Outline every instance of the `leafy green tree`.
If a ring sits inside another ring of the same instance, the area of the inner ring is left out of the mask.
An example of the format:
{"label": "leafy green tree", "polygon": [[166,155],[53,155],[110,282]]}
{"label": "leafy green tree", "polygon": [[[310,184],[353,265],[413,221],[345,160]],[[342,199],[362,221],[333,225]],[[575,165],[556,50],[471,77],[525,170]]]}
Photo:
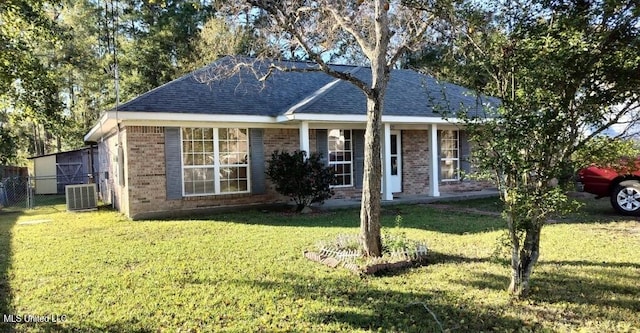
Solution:
{"label": "leafy green tree", "polygon": [[[57,73],[51,70],[51,57],[59,45],[60,29],[45,9],[50,5],[55,5],[56,1],[20,0],[9,0],[0,3],[0,69],[0,98],[3,104],[3,112],[7,113],[9,119],[5,119],[4,127],[10,121],[23,124],[30,127],[30,136],[32,140],[28,146],[33,153],[43,153],[45,149],[44,143],[47,138],[57,134],[61,130],[60,124],[62,117],[62,105],[58,91]],[[6,147],[14,151],[7,156],[15,156],[19,146]],[[12,132],[12,136],[16,137],[13,126],[4,130]]]}
{"label": "leafy green tree", "polygon": [[202,27],[216,12],[212,1],[189,0],[185,1],[169,0],[127,0],[118,2],[112,12],[108,13],[110,21],[117,26],[117,37],[120,71],[122,82],[121,87],[122,99],[125,100],[157,87],[186,73],[193,68],[189,63],[196,51],[196,42]]}
{"label": "leafy green tree", "polygon": [[624,172],[632,171],[637,169],[636,161],[640,154],[640,147],[637,141],[631,139],[617,138],[603,135],[595,137],[583,145],[581,149],[577,150],[572,157],[573,166],[575,170],[593,165],[610,168]]}
{"label": "leafy green tree", "polygon": [[95,122],[102,111],[112,108],[116,104],[115,81],[115,62],[119,62],[120,101],[124,101],[175,78],[189,71],[193,59],[200,59],[195,54],[201,28],[214,12],[213,1],[154,1],[138,0],[97,2],[90,0],[71,1],[9,0],[0,3],[0,97],[3,102],[2,110],[6,116],[2,126],[17,140],[17,144],[8,146],[14,159],[64,149],[76,148],[82,144],[82,137]]}
{"label": "leafy green tree", "polygon": [[428,49],[417,57],[429,72],[473,86],[480,91],[502,98],[501,107],[487,112],[490,117],[479,114],[448,114],[465,120],[471,138],[475,143],[474,163],[481,169],[491,171],[504,205],[503,215],[507,223],[511,250],[511,282],[508,289],[517,296],[527,296],[531,275],[540,255],[541,230],[549,217],[576,208],[561,186],[572,171],[572,156],[586,146],[613,124],[637,121],[640,104],[640,9],[636,1],[594,2],[585,1],[563,2],[531,0],[518,7],[517,3],[465,4],[447,16],[452,32],[442,47]]}

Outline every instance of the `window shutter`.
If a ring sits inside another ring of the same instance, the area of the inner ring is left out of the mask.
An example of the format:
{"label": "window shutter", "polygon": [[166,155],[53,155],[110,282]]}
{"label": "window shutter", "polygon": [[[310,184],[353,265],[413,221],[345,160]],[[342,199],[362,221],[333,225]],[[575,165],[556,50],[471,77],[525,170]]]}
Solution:
{"label": "window shutter", "polygon": [[462,177],[465,178],[465,176],[471,173],[471,152],[467,131],[460,131],[459,134],[460,161],[460,168],[463,173]]}
{"label": "window shutter", "polygon": [[361,189],[363,185],[364,159],[364,139],[365,130],[353,130],[353,148],[354,178],[355,188]]}
{"label": "window shutter", "polygon": [[168,200],[182,199],[182,170],[181,147],[181,143],[180,128],[174,127],[167,127],[165,130],[165,161],[166,183],[166,196]]}
{"label": "window shutter", "polygon": [[264,130],[253,128],[249,130],[250,156],[251,191],[254,194],[261,194],[265,193],[265,183],[266,179],[265,168],[265,161],[263,141]]}
{"label": "window shutter", "polygon": [[317,152],[322,154],[322,160],[325,165],[328,165],[328,137],[327,130],[325,129],[317,129],[316,132],[316,146]]}

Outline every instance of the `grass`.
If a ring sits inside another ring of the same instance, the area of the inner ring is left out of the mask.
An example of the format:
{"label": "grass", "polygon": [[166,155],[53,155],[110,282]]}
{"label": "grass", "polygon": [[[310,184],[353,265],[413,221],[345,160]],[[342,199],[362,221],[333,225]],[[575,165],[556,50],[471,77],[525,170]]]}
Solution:
{"label": "grass", "polygon": [[[357,210],[343,210],[305,216],[256,211],[215,215],[190,220],[131,222],[108,210],[84,213],[66,213],[62,204],[21,212],[0,212],[0,314],[67,316],[65,322],[0,324],[0,330],[81,332],[268,331],[373,331],[430,332],[439,331],[438,324],[424,306],[433,312],[446,330],[458,332],[475,331],[525,332],[538,331],[632,332],[640,329],[640,257],[640,225],[634,220],[602,218],[591,213],[581,221],[548,225],[543,232],[542,255],[533,276],[533,295],[525,301],[512,300],[505,291],[509,272],[503,261],[491,259],[504,226],[496,217],[436,209],[427,205],[403,206],[385,208],[384,227],[393,228],[396,215],[401,215],[407,236],[427,240],[431,251],[429,265],[382,276],[359,278],[344,270],[335,270],[304,259],[301,251],[336,235],[357,232],[358,214]],[[491,205],[490,201],[465,203],[470,206]],[[22,223],[45,220],[37,224]]]}

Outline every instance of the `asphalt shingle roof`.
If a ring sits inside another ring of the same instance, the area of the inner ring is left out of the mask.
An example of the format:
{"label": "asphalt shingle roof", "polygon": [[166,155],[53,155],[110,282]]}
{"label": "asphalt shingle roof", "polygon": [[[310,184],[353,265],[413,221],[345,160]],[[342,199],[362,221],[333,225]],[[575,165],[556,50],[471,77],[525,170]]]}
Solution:
{"label": "asphalt shingle roof", "polygon": [[[366,114],[366,98],[360,90],[348,82],[343,81],[333,82],[337,79],[321,72],[285,72],[275,71],[264,83],[256,80],[267,72],[269,63],[246,59],[252,67],[245,67],[231,76],[227,75],[206,83],[203,77],[218,73],[217,70],[236,63],[240,58],[225,57],[208,66],[154,89],[119,106],[118,111],[130,111],[211,114],[276,116],[287,113],[342,114]],[[461,107],[478,110],[482,108],[479,103],[489,102],[496,106],[499,102],[496,98],[478,98],[469,90],[454,84],[438,82],[432,77],[410,70],[393,70],[385,97],[384,114],[402,116],[441,117],[441,113],[446,111],[455,113]],[[371,68],[341,65],[332,67],[339,71],[347,71],[369,83],[371,79]],[[278,62],[279,66],[302,68],[312,66],[312,64],[301,62]]]}

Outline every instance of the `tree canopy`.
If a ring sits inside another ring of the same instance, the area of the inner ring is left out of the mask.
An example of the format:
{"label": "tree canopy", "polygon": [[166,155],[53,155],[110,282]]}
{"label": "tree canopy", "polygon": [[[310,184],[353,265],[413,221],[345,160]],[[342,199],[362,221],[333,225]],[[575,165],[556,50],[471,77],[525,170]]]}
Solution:
{"label": "tree canopy", "polygon": [[[213,1],[182,1],[110,0],[104,1],[82,0],[78,1],[10,0],[0,3],[0,95],[0,133],[2,137],[2,163],[24,164],[26,157],[60,150],[77,148],[82,145],[82,137],[95,122],[100,113],[113,107],[116,103],[115,82],[115,68],[117,63],[120,84],[119,99],[124,101],[185,74],[206,60],[215,60],[201,47],[207,36],[202,33],[213,24],[207,22],[218,20]],[[242,35],[245,31],[229,29],[226,36]],[[242,52],[240,47],[230,47],[230,52]]]}
{"label": "tree canopy", "polygon": [[584,147],[594,147],[589,143],[616,123],[635,124],[640,114],[640,11],[636,0],[610,2],[590,1],[537,1],[498,3],[480,5],[469,3],[458,7],[448,15],[449,33],[444,44],[419,52],[411,63],[444,78],[454,80],[501,98],[501,108],[488,112],[493,117],[480,119],[474,115],[463,118],[476,146],[474,161],[479,168],[491,172],[505,204],[504,215],[508,224],[512,256],[511,260],[512,276],[510,290],[517,295],[527,295],[532,270],[539,257],[541,230],[547,219],[574,206],[561,185],[569,185],[574,171],[572,157]]}

